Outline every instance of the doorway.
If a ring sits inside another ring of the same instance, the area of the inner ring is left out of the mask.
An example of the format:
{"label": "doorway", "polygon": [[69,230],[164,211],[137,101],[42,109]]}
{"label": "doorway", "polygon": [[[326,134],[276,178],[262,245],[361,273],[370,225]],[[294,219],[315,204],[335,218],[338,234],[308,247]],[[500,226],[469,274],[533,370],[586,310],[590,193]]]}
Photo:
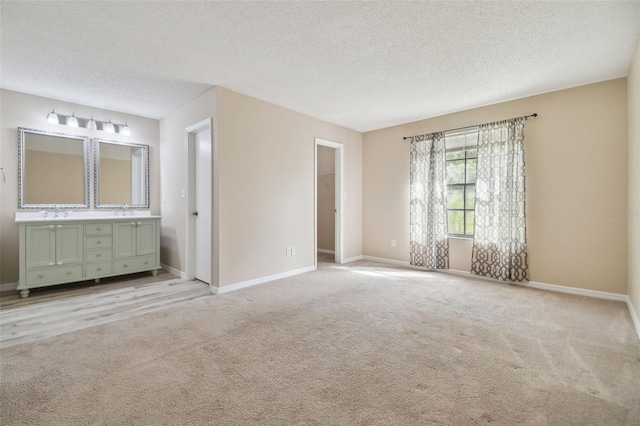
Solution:
{"label": "doorway", "polygon": [[196,279],[212,285],[212,186],[213,152],[211,119],[210,118],[186,128],[187,136],[187,209],[187,279]]}
{"label": "doorway", "polygon": [[343,227],[342,212],[342,203],[345,195],[343,191],[343,145],[338,143],[316,138],[315,143],[315,211],[314,229],[316,254],[315,265],[317,269],[318,256],[330,257],[334,263],[342,263],[343,253],[343,244],[342,231]]}

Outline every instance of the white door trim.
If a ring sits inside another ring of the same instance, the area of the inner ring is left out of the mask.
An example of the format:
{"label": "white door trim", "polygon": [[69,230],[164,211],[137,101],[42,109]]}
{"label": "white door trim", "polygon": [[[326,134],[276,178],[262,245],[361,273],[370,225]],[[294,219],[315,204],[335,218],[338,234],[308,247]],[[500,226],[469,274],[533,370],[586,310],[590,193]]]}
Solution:
{"label": "white door trim", "polygon": [[[317,212],[318,196],[317,192],[318,156],[318,146],[325,146],[335,149],[335,208],[337,212],[335,223],[335,263],[342,264],[344,255],[343,250],[343,209],[344,189],[343,144],[318,138],[315,138],[314,185],[314,242],[313,253],[317,253],[317,244],[318,239],[317,232]],[[317,270],[317,254],[314,257],[314,265]]]}
{"label": "white door trim", "polygon": [[[185,216],[186,228],[186,245],[185,249],[186,279],[190,280],[194,279],[195,273],[195,219],[192,213],[195,208],[195,161],[194,150],[195,134],[207,129],[211,132],[212,154],[213,163],[212,166],[212,191],[214,196],[217,192],[214,188],[217,183],[217,150],[214,140],[213,121],[210,117],[185,128],[185,141],[186,163],[185,169],[187,186],[186,191]],[[214,206],[212,206],[212,216],[214,224],[212,224],[212,257],[216,260],[217,256],[216,245],[213,241],[216,238],[215,223],[217,223],[217,215]],[[217,275],[213,275],[216,269],[212,258],[212,270],[210,288],[215,284],[217,287]]]}

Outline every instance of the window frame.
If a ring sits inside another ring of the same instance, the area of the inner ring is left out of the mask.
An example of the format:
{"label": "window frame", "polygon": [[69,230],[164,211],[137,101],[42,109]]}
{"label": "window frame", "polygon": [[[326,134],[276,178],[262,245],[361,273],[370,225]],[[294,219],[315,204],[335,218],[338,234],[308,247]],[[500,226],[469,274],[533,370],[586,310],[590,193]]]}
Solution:
{"label": "window frame", "polygon": [[[449,222],[449,211],[462,212],[463,226],[463,234],[447,231],[448,237],[458,238],[473,239],[475,234],[475,205],[476,201],[475,196],[476,182],[468,183],[468,160],[476,160],[476,169],[477,167],[477,148],[478,150],[477,139],[475,145],[466,145],[459,147],[451,148],[447,148],[447,132],[445,132],[445,170],[447,170],[447,163],[464,161],[464,183],[455,183],[449,184],[447,179],[446,188],[448,196],[449,189],[453,187],[462,188],[463,192],[462,198],[463,208],[448,208],[448,199],[446,208],[447,212],[447,226]],[[474,224],[472,234],[466,234],[467,224],[467,212],[474,212]],[[478,134],[478,127],[464,131],[449,132],[449,137],[454,136],[468,135],[474,133]],[[473,187],[474,195],[473,208],[467,208],[467,187]],[[447,159],[447,154],[454,152],[464,152],[464,158]],[[468,157],[468,151],[476,151],[475,157]]]}

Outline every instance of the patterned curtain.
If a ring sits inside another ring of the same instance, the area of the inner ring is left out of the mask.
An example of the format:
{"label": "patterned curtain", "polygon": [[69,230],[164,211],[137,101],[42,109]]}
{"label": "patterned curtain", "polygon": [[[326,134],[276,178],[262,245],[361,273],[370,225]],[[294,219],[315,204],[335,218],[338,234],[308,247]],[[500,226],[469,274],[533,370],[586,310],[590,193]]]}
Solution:
{"label": "patterned curtain", "polygon": [[524,151],[523,143],[524,117],[482,125],[479,132],[475,211],[475,226],[472,256],[471,273],[506,281],[528,281],[527,247],[526,240]]}
{"label": "patterned curtain", "polygon": [[410,265],[422,266],[428,269],[447,269],[449,265],[449,253],[447,229],[446,192],[445,157],[445,146],[444,133],[440,132],[411,138],[410,177]]}

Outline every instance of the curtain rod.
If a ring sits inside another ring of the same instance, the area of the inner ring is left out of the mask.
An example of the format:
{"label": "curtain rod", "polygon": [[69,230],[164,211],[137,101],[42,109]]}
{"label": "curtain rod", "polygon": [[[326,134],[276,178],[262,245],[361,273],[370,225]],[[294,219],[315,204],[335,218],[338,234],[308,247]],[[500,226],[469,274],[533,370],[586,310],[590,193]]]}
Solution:
{"label": "curtain rod", "polygon": [[[453,131],[466,129],[468,128],[477,127],[486,124],[490,124],[488,123],[482,123],[484,124],[466,126],[450,129],[445,130],[442,132],[449,132]],[[533,117],[534,118],[538,116],[537,112],[532,114],[523,116],[522,118],[527,119],[531,117]],[[403,137],[403,140],[411,139],[411,138],[416,136],[412,136],[408,137]],[[514,117],[517,118],[521,118],[519,117]],[[499,121],[503,121],[505,120],[501,120]]]}

